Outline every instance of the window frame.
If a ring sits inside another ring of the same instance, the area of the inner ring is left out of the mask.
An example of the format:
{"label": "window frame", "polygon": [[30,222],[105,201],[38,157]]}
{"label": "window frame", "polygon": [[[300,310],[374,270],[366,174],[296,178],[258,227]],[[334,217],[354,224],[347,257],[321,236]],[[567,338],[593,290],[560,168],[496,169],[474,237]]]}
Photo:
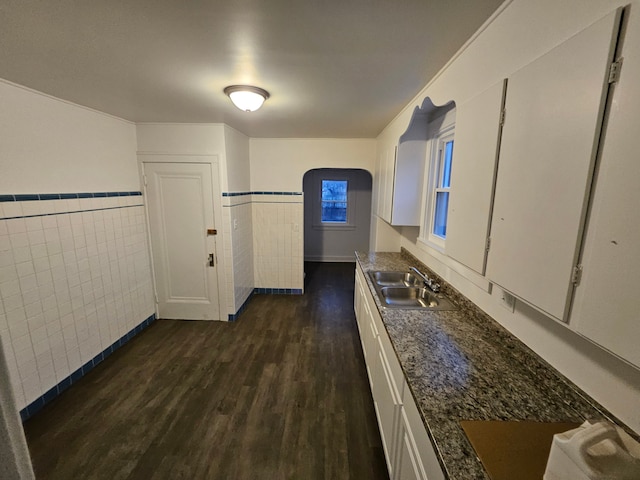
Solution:
{"label": "window frame", "polygon": [[[328,172],[320,171],[314,173],[315,177],[314,184],[316,191],[314,194],[317,200],[317,207],[313,209],[313,215],[312,228],[315,230],[352,230],[356,228],[355,220],[356,214],[356,196],[352,188],[348,177],[338,172]],[[347,190],[346,201],[347,205],[346,218],[346,222],[322,222],[322,183],[324,180],[335,181],[347,181]]]}
{"label": "window frame", "polygon": [[447,142],[454,141],[453,152],[455,152],[455,123],[451,123],[438,130],[428,143],[430,144],[427,150],[427,163],[428,161],[426,188],[424,204],[425,208],[423,216],[423,220],[419,239],[430,246],[435,248],[443,253],[446,245],[446,233],[444,237],[434,233],[434,227],[436,215],[436,198],[438,193],[446,192],[449,193],[449,200],[447,204],[447,221],[448,219],[448,207],[450,199],[452,172],[454,157],[454,153],[452,153],[451,162],[451,170],[449,173],[449,187],[443,187],[444,165],[444,153]]}
{"label": "window frame", "polygon": [[[349,192],[349,179],[334,179],[322,178],[320,181],[320,220],[323,225],[343,225],[348,224],[349,204],[348,192]],[[344,182],[345,184],[344,200],[329,200],[323,198],[324,188],[324,182]],[[345,221],[332,221],[323,219],[324,207],[327,203],[340,204],[344,204],[345,216]]]}

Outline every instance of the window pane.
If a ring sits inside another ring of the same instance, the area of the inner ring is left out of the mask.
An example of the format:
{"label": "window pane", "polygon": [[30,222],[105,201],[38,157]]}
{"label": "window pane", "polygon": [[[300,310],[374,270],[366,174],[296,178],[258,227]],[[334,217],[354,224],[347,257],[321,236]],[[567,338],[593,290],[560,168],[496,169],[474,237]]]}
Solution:
{"label": "window pane", "polygon": [[347,186],[348,182],[345,180],[322,180],[322,196],[321,207],[322,209],[321,222],[346,223],[347,219]]}
{"label": "window pane", "polygon": [[453,147],[454,141],[453,140],[446,142],[444,152],[444,168],[442,182],[442,187],[446,188],[450,188],[450,182],[452,161]]}
{"label": "window pane", "polygon": [[347,219],[347,204],[344,202],[322,202],[322,222],[338,222],[345,223]]}
{"label": "window pane", "polygon": [[322,180],[322,200],[324,201],[329,200],[346,202],[347,198],[347,180]]}
{"label": "window pane", "polygon": [[449,192],[436,192],[436,202],[434,215],[433,230],[433,234],[445,238],[446,236],[446,228],[447,218],[448,202]]}

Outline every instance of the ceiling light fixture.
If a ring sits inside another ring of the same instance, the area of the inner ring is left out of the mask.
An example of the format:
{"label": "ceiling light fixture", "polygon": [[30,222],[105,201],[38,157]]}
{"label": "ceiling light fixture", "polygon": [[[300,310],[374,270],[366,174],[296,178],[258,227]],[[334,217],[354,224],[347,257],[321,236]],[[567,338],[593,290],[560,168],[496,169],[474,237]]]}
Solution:
{"label": "ceiling light fixture", "polygon": [[233,85],[225,88],[224,93],[229,96],[234,105],[241,110],[249,112],[256,111],[261,107],[265,100],[269,98],[270,94],[265,90],[258,87],[246,85]]}

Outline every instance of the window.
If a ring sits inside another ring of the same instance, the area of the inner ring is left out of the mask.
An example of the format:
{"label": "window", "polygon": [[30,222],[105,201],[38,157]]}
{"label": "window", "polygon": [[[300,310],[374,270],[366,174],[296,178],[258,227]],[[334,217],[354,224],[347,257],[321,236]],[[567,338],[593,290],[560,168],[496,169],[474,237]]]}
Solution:
{"label": "window", "polygon": [[321,188],[321,223],[338,223],[347,224],[347,198],[348,184],[347,180],[324,180],[323,178]]}
{"label": "window", "polygon": [[423,236],[428,242],[440,248],[444,248],[447,231],[447,221],[454,147],[454,138],[453,127],[448,127],[437,134],[432,141],[430,164],[430,174],[429,189],[427,193],[427,208],[425,218],[425,227],[428,227],[428,234]]}

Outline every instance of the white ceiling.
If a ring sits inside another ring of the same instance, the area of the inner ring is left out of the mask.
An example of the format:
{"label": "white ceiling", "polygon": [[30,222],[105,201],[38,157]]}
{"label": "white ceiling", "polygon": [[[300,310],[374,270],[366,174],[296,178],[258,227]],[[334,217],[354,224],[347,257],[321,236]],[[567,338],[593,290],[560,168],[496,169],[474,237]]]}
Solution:
{"label": "white ceiling", "polygon": [[[252,137],[302,137],[373,138],[405,106],[497,8],[503,0],[71,0],[0,0],[0,78],[136,122],[225,123]],[[247,83],[259,86],[271,92],[271,97],[257,113],[239,112],[222,92],[226,85]]]}

